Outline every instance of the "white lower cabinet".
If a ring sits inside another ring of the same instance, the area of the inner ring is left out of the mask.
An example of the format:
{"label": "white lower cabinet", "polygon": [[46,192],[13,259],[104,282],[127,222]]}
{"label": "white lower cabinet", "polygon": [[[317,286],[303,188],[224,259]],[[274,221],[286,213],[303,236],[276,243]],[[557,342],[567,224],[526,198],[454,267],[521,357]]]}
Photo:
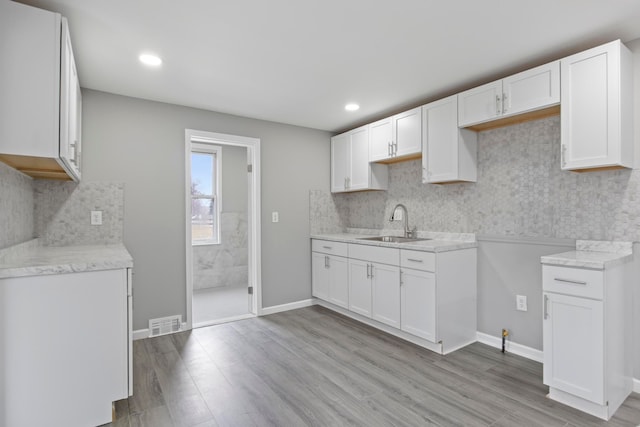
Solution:
{"label": "white lower cabinet", "polygon": [[399,267],[388,265],[371,263],[371,270],[372,306],[372,318],[380,322],[396,328],[400,328],[400,315],[401,309]]}
{"label": "white lower cabinet", "polygon": [[553,399],[603,419],[608,420],[631,392],[632,386],[632,358],[630,326],[631,321],[630,293],[628,287],[630,262],[601,270],[596,270],[543,264],[543,383],[549,386],[549,397]]}
{"label": "white lower cabinet", "polygon": [[347,258],[339,255],[346,255],[347,246],[343,243],[314,241],[313,245],[312,260],[312,296],[325,300],[344,308],[348,308],[348,277]]}
{"label": "white lower cabinet", "polygon": [[425,339],[432,342],[436,342],[436,285],[435,274],[431,272],[408,269],[401,269],[401,330]]}
{"label": "white lower cabinet", "polygon": [[348,244],[312,239],[314,251],[324,246],[331,247],[335,253],[335,244],[347,246],[347,271],[348,303],[346,307],[333,293],[326,271],[325,260],[319,253],[312,253],[313,296],[332,304],[324,306],[331,308],[337,307],[348,308],[343,313],[362,321],[444,355],[476,340],[476,248],[470,248],[438,253],[352,243]]}
{"label": "white lower cabinet", "polygon": [[370,275],[370,264],[364,261],[353,259],[349,259],[348,263],[349,277],[349,310],[366,317],[371,317],[372,307],[372,291]]}
{"label": "white lower cabinet", "polygon": [[131,393],[129,305],[130,286],[128,282],[131,278],[128,269],[110,270],[0,279],[0,311],[8,320],[0,330],[4,346],[0,358],[0,396],[4,407],[0,414],[0,424],[8,426],[92,426],[112,422],[112,402],[129,397]]}
{"label": "white lower cabinet", "polygon": [[545,384],[599,404],[604,404],[603,323],[603,301],[551,293],[544,294],[547,315],[543,326],[544,332],[544,376]]}

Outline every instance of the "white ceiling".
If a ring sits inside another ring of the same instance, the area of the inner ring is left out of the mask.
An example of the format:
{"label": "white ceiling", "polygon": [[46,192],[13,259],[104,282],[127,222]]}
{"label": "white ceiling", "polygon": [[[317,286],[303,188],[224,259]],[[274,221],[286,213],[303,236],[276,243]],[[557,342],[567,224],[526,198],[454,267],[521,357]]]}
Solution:
{"label": "white ceiling", "polygon": [[[25,3],[62,13],[68,17],[82,87],[96,90],[331,131],[344,130],[406,108],[617,38],[627,41],[640,38],[640,0],[628,0],[280,0],[20,0]],[[141,65],[136,58],[143,51],[154,51],[165,60],[161,68],[153,70]],[[361,110],[349,113],[343,109],[347,102],[359,102]]]}

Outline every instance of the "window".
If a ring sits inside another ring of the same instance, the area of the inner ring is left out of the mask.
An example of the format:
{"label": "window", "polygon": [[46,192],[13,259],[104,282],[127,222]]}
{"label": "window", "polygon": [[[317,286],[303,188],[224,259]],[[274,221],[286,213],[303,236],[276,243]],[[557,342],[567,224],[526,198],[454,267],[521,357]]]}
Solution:
{"label": "window", "polygon": [[220,244],[220,213],[221,201],[219,187],[220,179],[221,147],[204,144],[193,144],[191,154],[191,211],[192,245]]}

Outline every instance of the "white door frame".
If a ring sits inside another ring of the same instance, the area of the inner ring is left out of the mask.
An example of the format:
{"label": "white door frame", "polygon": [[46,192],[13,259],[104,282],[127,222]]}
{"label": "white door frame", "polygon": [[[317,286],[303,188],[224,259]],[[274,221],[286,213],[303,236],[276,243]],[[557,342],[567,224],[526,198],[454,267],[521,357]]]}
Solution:
{"label": "white door frame", "polygon": [[192,143],[204,143],[209,144],[246,147],[249,163],[252,167],[252,171],[249,175],[248,202],[248,256],[249,286],[253,287],[253,302],[250,315],[254,316],[262,313],[261,282],[261,244],[260,240],[261,232],[260,214],[261,199],[260,190],[261,186],[260,173],[260,139],[256,138],[187,129],[185,130],[185,212],[186,234],[185,238],[186,246],[186,272],[187,314],[186,325],[187,329],[192,329],[193,262],[193,254],[191,236],[190,208],[191,204],[190,186],[191,176],[191,157]]}

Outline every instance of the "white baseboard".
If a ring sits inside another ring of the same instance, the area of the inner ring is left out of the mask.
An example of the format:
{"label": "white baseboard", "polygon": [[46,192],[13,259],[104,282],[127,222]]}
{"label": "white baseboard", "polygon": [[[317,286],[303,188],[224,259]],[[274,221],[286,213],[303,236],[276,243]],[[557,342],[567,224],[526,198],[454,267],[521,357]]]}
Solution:
{"label": "white baseboard", "polygon": [[263,308],[260,310],[259,315],[266,315],[302,308],[311,306],[315,304],[315,299],[306,299],[308,300],[303,300],[295,302],[274,306]]}
{"label": "white baseboard", "polygon": [[633,392],[638,393],[640,393],[640,379],[633,378]]}
{"label": "white baseboard", "polygon": [[[543,361],[543,353],[542,351],[507,340],[505,346],[505,351],[542,363]],[[501,338],[495,337],[481,332],[477,332],[477,341],[490,346],[501,349],[502,347],[502,342]]]}

